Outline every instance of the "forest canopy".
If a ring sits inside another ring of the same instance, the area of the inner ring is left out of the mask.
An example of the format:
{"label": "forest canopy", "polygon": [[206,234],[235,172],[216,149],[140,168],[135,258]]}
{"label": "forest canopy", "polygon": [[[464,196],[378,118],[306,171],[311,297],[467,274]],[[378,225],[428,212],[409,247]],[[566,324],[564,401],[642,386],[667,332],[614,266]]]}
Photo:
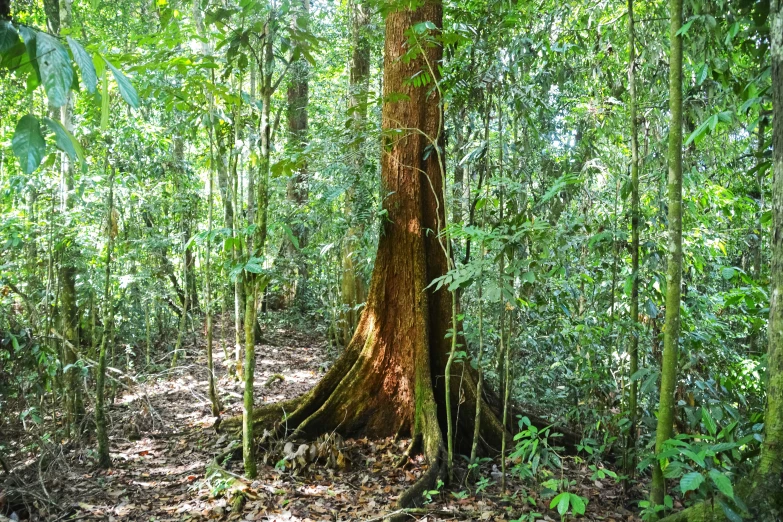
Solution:
{"label": "forest canopy", "polygon": [[612,0],[527,3],[501,0],[191,0],[0,0],[0,520],[408,520],[553,520],[782,521],[783,510],[783,0]]}

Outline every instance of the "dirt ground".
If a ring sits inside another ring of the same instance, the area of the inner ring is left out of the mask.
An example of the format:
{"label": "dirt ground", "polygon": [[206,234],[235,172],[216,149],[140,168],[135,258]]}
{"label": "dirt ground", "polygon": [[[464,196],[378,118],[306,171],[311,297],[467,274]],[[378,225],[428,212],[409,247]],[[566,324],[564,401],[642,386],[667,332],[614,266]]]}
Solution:
{"label": "dirt ground", "polygon": [[[204,341],[200,334],[189,346],[178,367],[131,379],[121,376],[115,403],[109,409],[112,468],[106,471],[95,468],[94,440],[86,440],[79,444],[49,441],[44,459],[39,451],[25,451],[31,440],[15,430],[8,462],[25,470],[13,484],[15,491],[25,493],[24,502],[11,505],[0,492],[0,514],[23,520],[67,521],[72,520],[142,521],[235,520],[300,521],[374,520],[393,510],[396,498],[422,474],[422,459],[411,460],[403,467],[394,467],[409,441],[324,439],[319,442],[330,456],[310,462],[294,458],[285,461],[286,449],[260,451],[259,477],[251,482],[241,479],[241,462],[233,461],[224,464],[230,475],[208,476],[205,470],[214,457],[236,443],[231,435],[216,433],[208,401]],[[501,496],[497,466],[487,462],[482,466],[480,483],[464,481],[431,493],[420,510],[410,514],[411,520],[443,520],[548,521],[561,520],[557,511],[548,509],[552,497],[540,498],[533,482],[511,479],[509,493]],[[263,343],[257,346],[256,403],[271,402],[294,397],[311,388],[324,372],[333,354],[328,353],[326,342],[315,335],[279,325],[267,327]],[[639,520],[625,507],[633,505],[613,479],[591,481],[587,464],[566,460],[564,474],[574,482],[570,490],[588,499],[586,514],[578,520],[617,522]],[[224,417],[241,413],[242,384],[232,377],[233,362],[226,361],[219,335],[215,343],[215,365]],[[242,487],[246,500],[239,510],[232,511],[230,484]],[[0,475],[0,485],[9,483],[6,475]]]}

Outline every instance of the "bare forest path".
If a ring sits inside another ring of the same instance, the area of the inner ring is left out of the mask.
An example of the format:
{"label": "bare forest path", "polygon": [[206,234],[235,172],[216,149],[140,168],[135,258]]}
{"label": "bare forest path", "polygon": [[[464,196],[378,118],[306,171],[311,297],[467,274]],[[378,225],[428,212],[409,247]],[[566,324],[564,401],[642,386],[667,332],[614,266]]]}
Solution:
{"label": "bare forest path", "polygon": [[[423,459],[410,460],[402,469],[394,466],[407,446],[408,440],[317,440],[323,458],[302,458],[302,454],[317,450],[297,445],[259,453],[265,465],[259,466],[259,478],[243,482],[247,500],[239,510],[233,511],[226,480],[206,474],[208,464],[234,442],[232,436],[215,432],[208,399],[204,336],[199,332],[186,346],[187,354],[176,368],[165,369],[141,379],[123,378],[114,404],[109,408],[112,469],[104,471],[95,467],[94,443],[57,445],[40,460],[40,467],[32,458],[25,479],[15,485],[33,505],[20,519],[59,521],[78,520],[129,521],[248,520],[293,521],[381,520],[380,516],[393,510],[394,501],[422,473]],[[559,521],[559,514],[548,508],[550,499],[538,498],[532,485],[511,480],[511,495],[500,495],[497,468],[490,463],[483,465],[481,482],[467,485],[464,480],[442,492],[433,491],[423,508],[411,520],[505,520]],[[290,326],[268,326],[261,344],[257,345],[256,404],[293,398],[314,386],[332,357],[323,338]],[[575,480],[581,495],[590,499],[584,520],[621,521],[639,520],[622,506],[629,504],[618,485],[589,480],[590,472],[586,466],[566,465],[566,471]],[[226,364],[218,323],[214,348],[216,372],[224,417],[241,413],[243,384],[233,377],[233,364]],[[227,471],[241,477],[241,462],[227,462]],[[225,325],[230,358],[233,332]],[[25,454],[20,441],[17,458]]]}

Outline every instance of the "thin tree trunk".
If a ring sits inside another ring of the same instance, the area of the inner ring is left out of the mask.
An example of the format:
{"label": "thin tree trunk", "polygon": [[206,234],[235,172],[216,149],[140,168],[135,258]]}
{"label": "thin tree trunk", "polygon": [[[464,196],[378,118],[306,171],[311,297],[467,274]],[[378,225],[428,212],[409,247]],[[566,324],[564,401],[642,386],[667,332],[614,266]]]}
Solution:
{"label": "thin tree trunk", "polygon": [[462,211],[463,203],[462,198],[465,188],[465,166],[459,161],[465,144],[464,122],[466,115],[466,108],[463,106],[455,118],[454,127],[455,140],[454,149],[457,154],[457,162],[454,169],[454,185],[452,188],[452,223],[462,223]]}
{"label": "thin tree trunk", "polygon": [[145,321],[146,343],[146,348],[145,361],[147,366],[149,366],[151,362],[151,353],[152,349],[150,319],[149,317],[150,313],[150,305],[145,306]]}
{"label": "thin tree trunk", "polygon": [[[682,25],[683,9],[682,0],[670,0],[670,68],[669,77],[670,119],[668,153],[668,255],[664,343],[664,350],[661,369],[661,381],[655,449],[656,453],[662,452],[665,442],[672,437],[675,410],[674,395],[677,377],[678,355],[678,341],[680,330],[680,312],[682,265],[682,75],[683,39],[678,33]],[[651,487],[651,501],[653,505],[662,505],[666,494],[665,480],[659,464],[656,460],[653,464],[653,477]]]}
{"label": "thin tree trunk", "polygon": [[[75,257],[78,250],[68,246],[72,243],[66,240],[64,248],[60,255],[59,278],[61,289],[61,330],[63,334],[63,359],[66,402],[66,431],[72,435],[76,435],[72,430],[79,424],[84,412],[78,378],[79,371],[77,367],[79,342],[78,335],[78,310],[77,306]],[[58,36],[62,27],[69,28],[71,24],[71,0],[46,0],[44,4],[48,27],[51,33]],[[66,220],[72,211],[74,203],[71,193],[74,189],[73,166],[68,156],[62,152],[61,157],[62,192],[60,212]],[[69,91],[64,105],[59,109],[50,107],[50,115],[52,119],[60,121],[65,129],[72,133],[73,98]]]}
{"label": "thin tree trunk", "polygon": [[[213,416],[219,416],[220,412],[220,407],[216,385],[213,358],[213,327],[212,298],[210,278],[211,264],[211,238],[213,223],[213,201],[214,155],[212,121],[210,124],[209,130],[210,142],[210,162],[208,186],[208,218],[205,260],[206,327],[207,333],[206,348],[208,379],[208,392]],[[212,113],[212,107],[210,107],[210,116]]]}
{"label": "thin tree trunk", "polygon": [[[307,188],[305,183],[307,176],[307,160],[303,159],[308,137],[309,69],[309,65],[304,57],[300,57],[291,67],[289,86],[287,92],[288,145],[291,153],[300,156],[293,173],[287,184],[287,199],[294,211],[295,219],[301,219],[300,214],[307,201]],[[285,236],[281,246],[281,255],[277,259],[283,259],[290,265],[284,268],[291,274],[285,278],[282,303],[285,308],[292,306],[299,296],[303,293],[307,278],[307,269],[304,257],[299,251],[307,244],[307,228],[304,223],[294,222],[290,227],[291,237]],[[293,23],[301,29],[307,29],[306,21],[309,17],[310,0],[299,0]],[[300,301],[301,307],[306,305],[305,301]],[[303,28],[301,20],[306,20]]]}
{"label": "thin tree trunk", "polygon": [[106,231],[107,237],[104,292],[104,332],[99,355],[99,365],[96,380],[96,405],[95,410],[97,433],[99,466],[105,468],[110,467],[109,445],[105,411],[105,379],[107,364],[107,350],[113,343],[112,337],[114,320],[110,289],[111,267],[111,259],[114,243],[113,215],[114,211],[113,198],[114,168],[112,167],[110,172],[108,201],[107,206]]}
{"label": "thin tree trunk", "polygon": [[[188,284],[184,284],[185,296],[184,304],[177,331],[177,336],[171,362],[171,367],[173,368],[177,365],[179,354],[182,348],[184,338],[187,327],[187,319],[190,308],[190,290]],[[188,250],[183,248],[183,279],[186,278],[187,265],[185,252]]]}
{"label": "thin tree trunk", "polygon": [[[770,299],[770,311],[768,327],[768,363],[767,399],[764,422],[764,438],[758,463],[752,473],[737,485],[735,494],[742,498],[750,511],[749,520],[762,522],[779,520],[783,509],[783,419],[783,303],[780,298],[783,294],[783,0],[772,0],[770,12],[770,53],[772,61],[773,137],[773,168],[772,205],[773,219],[771,240]],[[724,512],[715,502],[702,502],[667,518],[663,522],[721,522],[727,519]]]}
{"label": "thin tree trunk", "polygon": [[365,159],[364,153],[367,113],[367,94],[369,87],[370,47],[369,37],[367,33],[370,20],[370,10],[365,0],[353,0],[351,4],[352,30],[352,53],[349,76],[349,96],[348,111],[354,135],[349,150],[352,181],[346,194],[344,214],[349,225],[342,244],[341,255],[342,274],[341,279],[341,298],[344,311],[340,321],[342,328],[341,342],[346,346],[358,323],[359,315],[359,307],[365,298],[364,281],[356,263],[357,251],[364,232],[364,224],[357,216],[357,211],[361,202],[357,192],[363,172]]}
{"label": "thin tree trunk", "polygon": [[[274,38],[270,30],[273,25],[274,12],[267,21],[267,33],[264,46],[264,52],[261,76],[262,115],[261,120],[261,141],[259,177],[255,196],[257,205],[255,218],[256,230],[252,241],[248,241],[250,258],[263,259],[267,233],[268,193],[268,185],[270,162],[270,107],[272,93],[272,69],[274,62],[273,48]],[[260,279],[255,272],[245,271],[245,288],[246,296],[245,319],[245,342],[243,432],[243,458],[245,474],[251,478],[256,476],[257,470],[253,438],[254,428],[253,421],[254,399],[255,347],[255,330],[257,314],[257,304],[259,292],[264,292],[259,287]]]}
{"label": "thin tree trunk", "polygon": [[[480,248],[480,269],[478,289],[478,352],[476,361],[477,373],[476,395],[482,398],[484,375],[482,363],[483,353],[483,285],[484,267],[483,262],[486,255],[486,246],[482,237]],[[474,466],[475,472],[478,473],[477,453],[479,440],[481,433],[481,412],[483,401],[479,400],[476,404],[474,423],[473,439],[471,449],[469,465]],[[485,184],[485,201],[482,207],[482,229],[486,228],[486,205],[489,198],[489,185]]]}
{"label": "thin tree trunk", "polygon": [[631,273],[632,282],[630,308],[631,336],[629,354],[629,397],[628,401],[629,429],[626,447],[625,471],[630,477],[634,476],[638,402],[637,396],[638,390],[638,382],[630,378],[638,371],[638,342],[640,333],[639,324],[639,246],[640,242],[639,229],[640,222],[639,207],[639,154],[637,108],[635,72],[635,31],[633,5],[633,0],[628,0],[629,34],[629,60],[628,71],[631,147],[631,226],[632,230],[631,253],[632,262]]}

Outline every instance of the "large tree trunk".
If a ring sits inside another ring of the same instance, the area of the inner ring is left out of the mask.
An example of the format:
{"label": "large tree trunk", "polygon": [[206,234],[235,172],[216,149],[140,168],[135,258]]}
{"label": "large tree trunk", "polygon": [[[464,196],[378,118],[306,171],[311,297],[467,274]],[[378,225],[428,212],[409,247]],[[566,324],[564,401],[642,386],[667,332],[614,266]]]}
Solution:
{"label": "large tree trunk", "polygon": [[[406,31],[415,24],[428,20],[440,27],[443,9],[437,0],[430,0],[414,11],[406,9],[391,13],[387,17],[384,77],[384,99],[397,92],[405,95],[383,105],[384,151],[382,161],[382,191],[390,196],[383,202],[389,218],[383,222],[367,303],[355,333],[343,354],[313,390],[299,398],[280,404],[271,404],[253,411],[256,422],[279,420],[283,411],[289,412],[282,426],[293,431],[293,435],[311,436],[335,430],[347,436],[381,437],[407,433],[420,442],[429,465],[422,478],[398,500],[402,506],[421,500],[423,489],[432,487],[445,472],[445,412],[444,371],[451,345],[446,335],[451,326],[452,295],[444,288],[435,291],[427,286],[447,271],[447,261],[438,234],[445,220],[441,155],[431,150],[433,141],[442,147],[442,116],[438,90],[431,84],[417,88],[404,81],[423,69],[432,75],[442,55],[440,46],[429,46],[413,60],[399,60],[408,51]],[[454,412],[459,404],[462,414],[455,418],[458,447],[469,451],[477,397],[473,370],[456,363],[451,367],[451,399]],[[481,428],[485,449],[498,449],[505,432],[491,408],[482,407]],[[223,424],[236,427],[236,418]]]}

